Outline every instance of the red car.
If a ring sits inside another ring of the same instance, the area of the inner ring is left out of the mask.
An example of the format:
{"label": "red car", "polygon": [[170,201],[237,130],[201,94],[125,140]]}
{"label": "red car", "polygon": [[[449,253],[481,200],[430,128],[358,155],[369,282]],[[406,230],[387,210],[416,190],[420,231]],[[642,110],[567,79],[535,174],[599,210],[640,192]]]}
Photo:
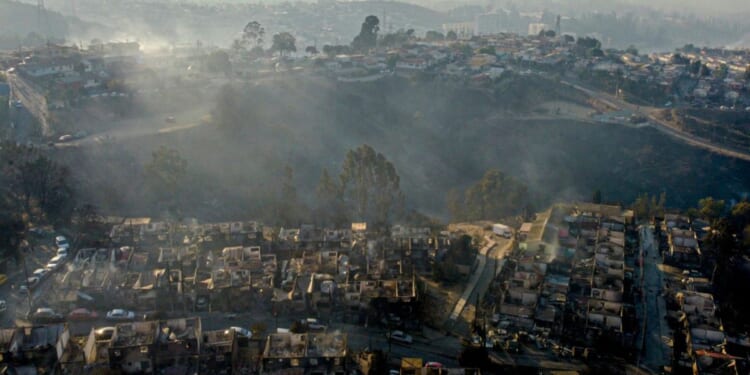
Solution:
{"label": "red car", "polygon": [[71,311],[68,316],[68,320],[93,320],[98,318],[98,314],[94,311],[84,308],[78,308]]}

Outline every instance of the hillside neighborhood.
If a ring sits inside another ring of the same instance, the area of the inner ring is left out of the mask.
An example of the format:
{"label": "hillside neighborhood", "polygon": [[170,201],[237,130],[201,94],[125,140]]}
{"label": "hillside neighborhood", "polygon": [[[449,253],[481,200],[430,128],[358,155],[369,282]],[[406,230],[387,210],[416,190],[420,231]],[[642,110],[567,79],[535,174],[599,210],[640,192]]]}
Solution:
{"label": "hillside neighborhood", "polygon": [[434,32],[439,40],[421,39],[408,35],[399,46],[375,48],[369,53],[336,53],[336,47],[321,53],[314,47],[293,56],[260,56],[202,45],[174,47],[155,53],[144,53],[137,42],[89,45],[86,49],[70,46],[51,46],[5,55],[2,59],[3,68],[32,88],[37,97],[45,99],[48,109],[61,109],[84,98],[143,94],[155,78],[165,86],[180,84],[179,80],[200,80],[234,77],[255,78],[275,73],[308,71],[328,74],[342,82],[364,82],[377,79],[389,74],[414,74],[418,72],[440,77],[467,80],[479,85],[499,79],[505,71],[521,74],[547,73],[589,81],[596,86],[606,87],[616,80],[619,92],[612,87],[613,95],[633,96],[634,101],[654,98],[643,103],[658,107],[682,106],[703,108],[742,109],[749,106],[747,68],[750,64],[750,52],[743,50],[729,50],[687,46],[674,52],[641,54],[636,50],[602,50],[599,42],[592,38],[557,37],[551,32],[528,36],[513,34],[473,35],[459,38],[450,25],[444,26],[456,38],[446,39],[442,33]]}
{"label": "hillside neighborhood", "polygon": [[[714,295],[713,275],[708,273],[717,256],[700,247],[707,235],[707,221],[671,214],[637,226],[634,211],[602,204],[558,204],[514,228],[501,224],[452,227],[439,230],[395,225],[388,234],[370,229],[365,222],[342,228],[324,228],[308,225],[292,228],[271,228],[254,221],[215,223],[157,221],[149,218],[102,218],[98,225],[108,246],[89,247],[94,233],[70,233],[68,238],[42,228],[34,229],[23,265],[7,276],[14,286],[3,303],[5,325],[28,320],[32,325],[2,329],[2,366],[10,371],[29,369],[46,372],[192,373],[198,371],[233,373],[348,373],[357,369],[365,373],[378,366],[397,366],[402,373],[477,373],[481,370],[464,368],[469,353],[485,351],[492,362],[506,367],[587,372],[607,361],[661,371],[669,367],[672,373],[715,374],[743,374],[750,345],[736,327],[723,323]],[[465,266],[453,265],[470,297],[442,301],[456,304],[456,311],[442,315],[427,301],[441,293],[430,285],[450,285],[447,274],[434,272],[452,257],[476,258]],[[485,289],[473,274],[485,274],[489,256],[494,258]],[[45,267],[44,257],[56,255]]]}
{"label": "hillside neighborhood", "polygon": [[[560,24],[532,22],[525,34],[500,31],[495,14],[485,14],[468,23],[447,19],[440,30],[389,29],[374,15],[367,16],[352,43],[318,45],[316,37],[335,39],[333,29],[302,28],[298,35],[283,31],[270,36],[258,21],[249,22],[227,49],[199,41],[156,48],[131,41],[54,44],[0,51],[2,113],[0,122],[0,374],[203,374],[344,375],[617,374],[738,375],[750,373],[750,307],[744,286],[750,281],[750,205],[744,190],[734,199],[706,197],[685,207],[668,207],[666,189],[651,189],[673,177],[685,191],[712,182],[712,175],[681,159],[662,164],[648,163],[691,151],[731,175],[726,184],[731,191],[743,189],[745,177],[726,166],[750,162],[750,50],[687,45],[665,53],[607,48],[595,36],[561,32]],[[427,106],[459,106],[458,101],[490,97],[486,128],[470,109],[428,114],[397,102],[388,114],[373,106],[407,85],[425,84]],[[590,134],[599,129],[649,130],[681,144],[670,154],[664,141],[642,142],[639,133],[625,145],[614,144],[606,157],[543,141],[573,132],[575,144],[606,143]],[[586,164],[559,179],[539,177],[556,196],[545,197],[523,178],[577,167],[574,150],[591,159],[628,160],[636,164],[611,163],[601,175]],[[622,196],[603,198],[601,188],[583,200],[572,186],[581,179],[587,188],[621,176],[638,197],[629,205]],[[369,90],[395,82],[402,85],[368,102],[347,92],[336,103],[299,99],[324,94],[322,81],[328,91]],[[481,160],[488,149],[507,147],[524,160],[493,160],[489,170]],[[394,163],[357,137],[369,137],[407,162]],[[441,185],[440,173],[452,180],[438,203],[423,185]],[[349,148],[341,163],[327,155],[316,161],[312,153]],[[353,136],[315,122],[350,122]],[[515,133],[525,126],[541,144],[535,149]],[[269,103],[284,101],[284,90],[299,90],[300,96],[266,112]],[[433,103],[436,87],[463,89]],[[430,204],[427,208],[406,201],[406,184],[418,185],[407,192]],[[550,169],[540,169],[525,161],[543,153]],[[437,116],[452,116],[450,127],[431,124]],[[646,188],[635,177],[639,172],[654,175]],[[522,123],[516,128],[493,123],[499,118]],[[299,181],[319,177],[314,190]],[[410,146],[423,141],[434,155]],[[427,142],[442,131],[448,142]],[[80,197],[83,184],[98,196]],[[586,123],[581,133],[565,121]],[[181,153],[194,149],[190,167]],[[394,127],[413,122],[414,133]],[[490,139],[490,146],[475,144],[476,137]],[[447,163],[467,153],[466,163]],[[240,91],[265,84],[265,91]],[[398,137],[404,144],[382,145]],[[407,14],[390,16],[406,23]],[[243,152],[222,154],[234,146]]]}

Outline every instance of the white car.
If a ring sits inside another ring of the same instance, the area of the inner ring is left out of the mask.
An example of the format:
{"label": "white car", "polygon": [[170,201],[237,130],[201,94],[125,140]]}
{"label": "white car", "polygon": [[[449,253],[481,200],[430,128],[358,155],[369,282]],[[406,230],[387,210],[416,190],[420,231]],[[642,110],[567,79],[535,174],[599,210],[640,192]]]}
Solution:
{"label": "white car", "polygon": [[228,329],[232,331],[233,331],[238,335],[248,338],[248,339],[252,338],[252,332],[244,328],[240,327],[233,326]]}
{"label": "white car", "polygon": [[106,313],[106,319],[111,320],[134,320],[135,318],[135,313],[132,311],[130,311],[122,309],[114,309]]}
{"label": "white car", "polygon": [[62,248],[69,249],[70,247],[70,245],[66,237],[64,236],[57,236],[55,239],[55,244],[58,248]]}
{"label": "white car", "polygon": [[27,287],[27,288],[31,287],[32,288],[36,286],[39,283],[40,279],[40,278],[36,276],[32,276],[28,278],[25,285],[22,285],[22,287]]}
{"label": "white car", "polygon": [[40,268],[33,271],[32,275],[38,279],[41,279],[48,271],[48,270],[44,268]]}
{"label": "white car", "polygon": [[67,257],[68,253],[68,249],[66,248],[58,248],[57,252],[57,256],[60,256]]}
{"label": "white car", "polygon": [[316,319],[314,318],[308,318],[304,320],[303,319],[302,324],[306,325],[309,330],[314,331],[322,331],[326,330],[327,326],[321,323]]}
{"label": "white car", "polygon": [[386,333],[386,337],[394,341],[405,344],[410,344],[413,342],[413,338],[409,335],[403,332],[403,331],[396,330],[389,333]]}
{"label": "white car", "polygon": [[46,269],[51,271],[56,269],[60,267],[65,260],[66,257],[61,255],[56,255],[58,256],[53,257],[45,267]]}

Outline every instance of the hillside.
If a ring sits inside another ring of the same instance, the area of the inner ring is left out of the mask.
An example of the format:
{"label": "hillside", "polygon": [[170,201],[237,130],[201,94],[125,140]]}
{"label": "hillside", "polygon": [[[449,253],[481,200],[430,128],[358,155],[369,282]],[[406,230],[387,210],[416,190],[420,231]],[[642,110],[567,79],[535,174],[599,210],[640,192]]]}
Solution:
{"label": "hillside", "polygon": [[80,178],[79,191],[106,211],[122,211],[134,214],[153,213],[153,207],[145,203],[141,167],[160,144],[175,148],[187,159],[191,181],[185,189],[190,198],[184,214],[199,216],[268,217],[268,202],[278,195],[285,166],[292,166],[299,196],[311,203],[322,168],[337,174],[346,151],[366,142],[394,162],[410,205],[426,213],[446,217],[445,196],[451,188],[464,188],[480,178],[485,171],[495,167],[524,181],[539,198],[539,206],[562,199],[589,199],[593,191],[600,188],[606,201],[632,202],[640,192],[657,193],[666,189],[669,206],[687,207],[706,195],[731,199],[750,190],[750,164],[726,159],[674,142],[655,131],[556,119],[552,116],[526,116],[540,106],[569,94],[548,80],[546,89],[521,77],[497,85],[497,92],[464,88],[442,82],[412,82],[396,79],[367,84],[338,84],[329,80],[297,77],[250,86],[240,86],[226,93],[214,116],[224,127],[204,126],[177,133],[163,134],[59,153],[77,167],[74,173]]}

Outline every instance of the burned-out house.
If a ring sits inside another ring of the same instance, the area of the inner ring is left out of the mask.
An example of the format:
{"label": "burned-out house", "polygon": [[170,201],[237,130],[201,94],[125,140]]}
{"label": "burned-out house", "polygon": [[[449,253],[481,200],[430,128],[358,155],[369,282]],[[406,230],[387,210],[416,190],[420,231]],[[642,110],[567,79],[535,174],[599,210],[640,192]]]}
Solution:
{"label": "burned-out house", "polygon": [[669,251],[666,260],[670,261],[671,263],[690,267],[698,267],[701,263],[701,251],[695,231],[676,228],[672,228],[668,234]]}
{"label": "burned-out house", "polygon": [[268,374],[287,374],[291,373],[306,374],[347,374],[347,335],[342,333],[308,333],[304,334],[284,333],[277,333],[268,335],[263,353],[262,366],[262,372]]}
{"label": "burned-out house", "polygon": [[225,330],[204,331],[202,339],[200,360],[201,366],[200,373],[225,374],[231,374],[236,370],[238,351],[238,344],[237,335],[234,330],[229,329]]}
{"label": "burned-out house", "polygon": [[115,330],[109,343],[107,356],[109,361],[109,368],[124,373],[152,373],[156,371],[167,371],[180,374],[194,373],[198,368],[201,350],[202,334],[200,319],[196,318],[184,318],[162,321],[151,321],[124,323],[115,326]]}
{"label": "burned-out house", "polygon": [[61,370],[60,362],[66,349],[69,345],[70,333],[67,325],[53,325],[0,329],[0,366],[8,373],[36,374],[41,373],[55,373]]}

